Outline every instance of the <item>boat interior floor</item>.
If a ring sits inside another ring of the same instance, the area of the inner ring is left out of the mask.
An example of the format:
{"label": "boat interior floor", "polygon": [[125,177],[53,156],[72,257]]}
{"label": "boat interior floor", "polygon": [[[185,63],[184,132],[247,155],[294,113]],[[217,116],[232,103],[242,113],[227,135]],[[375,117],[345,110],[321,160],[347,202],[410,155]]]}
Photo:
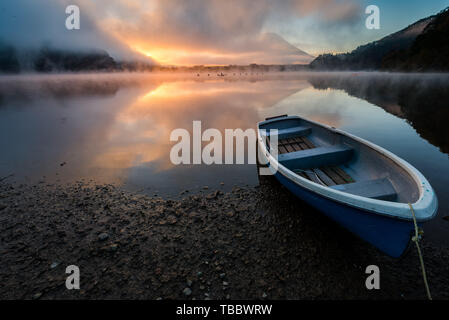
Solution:
{"label": "boat interior floor", "polygon": [[[361,181],[357,181],[341,167],[351,159],[353,150],[346,146],[338,145],[323,147],[314,145],[304,134],[310,134],[310,130],[300,129],[294,128],[288,137],[279,136],[278,147],[279,162],[287,166],[295,173],[304,178],[319,184],[341,191],[374,199],[393,201],[397,198],[397,193],[388,178]],[[267,136],[267,147],[269,144],[269,136]],[[295,132],[297,135],[290,135]]]}

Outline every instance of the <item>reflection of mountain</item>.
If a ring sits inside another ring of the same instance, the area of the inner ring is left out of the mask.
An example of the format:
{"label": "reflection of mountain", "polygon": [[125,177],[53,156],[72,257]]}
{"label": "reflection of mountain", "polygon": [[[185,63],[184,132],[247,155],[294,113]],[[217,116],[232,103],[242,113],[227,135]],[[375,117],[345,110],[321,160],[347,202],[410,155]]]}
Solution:
{"label": "reflection of mountain", "polygon": [[119,82],[109,79],[92,79],[90,80],[76,76],[71,78],[61,75],[62,76],[44,77],[37,79],[32,76],[26,77],[9,78],[0,80],[0,108],[3,103],[34,101],[37,98],[61,99],[78,97],[111,96],[116,94],[120,87]]}
{"label": "reflection of mountain", "polygon": [[[57,99],[114,96],[121,88],[137,88],[157,85],[158,86],[164,83],[182,83],[195,81],[195,83],[210,82],[212,85],[218,79],[222,86],[226,83],[241,83],[241,79],[229,77],[230,78],[212,77],[207,79],[194,77],[190,75],[176,74],[172,75],[170,74],[162,75],[122,73],[97,73],[95,74],[61,74],[16,76],[0,78],[0,108],[4,102],[24,102],[42,98]],[[244,82],[253,83],[253,90],[264,90],[266,85],[263,83],[279,80],[283,80],[289,84],[286,88],[282,88],[272,91],[263,92],[265,95],[264,106],[270,106],[290,95],[304,88],[296,81],[296,77],[291,77],[279,75],[274,76],[258,77],[250,77]],[[310,85],[304,79],[302,84]],[[197,95],[201,94],[199,89]],[[234,87],[229,84],[229,88]],[[227,93],[232,93],[229,89]],[[225,94],[226,90],[221,92]],[[171,95],[177,95],[172,92]]]}
{"label": "reflection of mountain", "polygon": [[136,87],[159,85],[163,80],[154,77],[139,75],[130,76],[130,74],[122,73],[114,73],[112,74],[104,73],[98,74],[71,74],[15,76],[0,78],[0,108],[4,103],[21,102],[19,103],[28,102],[38,99],[53,99],[57,100],[79,98],[96,97],[100,98],[103,97],[114,96],[121,88]]}
{"label": "reflection of mountain", "polygon": [[345,74],[341,75],[335,74],[328,74],[324,76],[313,76],[308,80],[316,89],[325,89],[329,88],[343,90],[351,95],[365,100],[381,107],[388,112],[407,120],[420,135],[434,145],[439,147],[442,152],[449,154],[449,127],[446,122],[449,117],[449,109],[447,101],[449,101],[449,80],[447,76],[419,76],[391,75]]}
{"label": "reflection of mountain", "polygon": [[319,55],[310,65],[312,69],[319,70],[391,70],[414,71],[440,71],[449,70],[449,7],[438,14],[421,20],[400,31],[390,35],[380,40],[359,47],[353,51],[348,53],[334,55],[330,54]]}
{"label": "reflection of mountain", "polygon": [[[220,80],[199,81],[196,77],[139,75],[113,74],[91,74],[87,75],[41,75],[0,78],[0,100],[4,99],[0,110],[0,143],[8,153],[2,160],[0,171],[17,172],[30,177],[53,176],[55,169],[63,161],[70,159],[70,169],[57,177],[71,182],[81,177],[93,178],[97,181],[114,182],[126,177],[130,168],[151,166],[151,172],[173,169],[170,159],[170,134],[174,129],[181,128],[191,130],[193,120],[202,120],[202,128],[217,128],[223,133],[226,128],[253,128],[260,119],[260,111],[285,98],[298,90],[298,83],[296,79],[280,81],[274,80],[236,82]],[[189,179],[196,179],[194,175],[187,175]]]}

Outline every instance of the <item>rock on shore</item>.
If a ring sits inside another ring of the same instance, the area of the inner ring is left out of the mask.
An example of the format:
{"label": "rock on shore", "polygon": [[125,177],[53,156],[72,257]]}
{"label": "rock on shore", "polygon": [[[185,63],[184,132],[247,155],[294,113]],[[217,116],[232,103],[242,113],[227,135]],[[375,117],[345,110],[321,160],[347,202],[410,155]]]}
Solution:
{"label": "rock on shore", "polygon": [[[416,254],[413,250],[402,260],[388,258],[369,245],[359,240],[316,211],[298,201],[270,178],[262,178],[260,187],[248,189],[237,188],[226,194],[211,190],[210,195],[190,195],[180,200],[166,200],[125,192],[111,185],[88,186],[81,182],[64,186],[47,184],[27,185],[0,183],[0,299],[234,299],[424,299],[425,295]],[[427,245],[424,240],[424,252],[430,284],[434,298],[449,298],[449,281],[448,250]],[[365,267],[371,264],[379,265],[381,273],[381,290],[368,291],[365,287]],[[80,290],[67,290],[65,267],[76,264],[80,270]]]}

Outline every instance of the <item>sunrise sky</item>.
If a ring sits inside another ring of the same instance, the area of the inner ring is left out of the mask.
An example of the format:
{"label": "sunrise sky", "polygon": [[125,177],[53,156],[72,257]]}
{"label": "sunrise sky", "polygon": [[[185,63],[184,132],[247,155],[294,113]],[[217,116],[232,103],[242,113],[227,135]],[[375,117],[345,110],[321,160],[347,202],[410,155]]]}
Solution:
{"label": "sunrise sky", "polygon": [[[8,0],[2,0],[0,6],[0,42],[9,43],[23,47],[40,46],[44,43],[51,46],[73,49],[97,48],[106,50],[115,57],[127,59],[137,52],[161,64],[178,65],[217,65],[257,63],[270,64],[308,63],[312,57],[325,52],[344,52],[394,32],[420,19],[440,11],[449,5],[449,0],[375,0],[217,0]],[[69,31],[65,29],[65,7],[69,4],[79,5],[81,12],[81,30]],[[365,8],[370,4],[379,5],[381,12],[381,30],[369,30],[365,28]]]}

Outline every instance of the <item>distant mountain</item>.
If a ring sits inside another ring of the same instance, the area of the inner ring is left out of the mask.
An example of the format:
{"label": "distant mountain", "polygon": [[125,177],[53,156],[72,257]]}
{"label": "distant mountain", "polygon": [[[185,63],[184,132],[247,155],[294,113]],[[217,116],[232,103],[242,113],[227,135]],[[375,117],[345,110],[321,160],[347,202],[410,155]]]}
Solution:
{"label": "distant mountain", "polygon": [[[359,47],[352,52],[341,54],[326,54],[318,56],[315,60],[311,62],[310,67],[316,70],[376,70],[390,68],[396,59],[400,59],[400,54],[407,51],[412,47],[419,36],[423,34],[429,25],[441,15],[441,12],[439,15],[427,17],[417,22],[400,31],[378,40]],[[386,64],[387,57],[391,60],[391,64]]]}
{"label": "distant mountain", "polygon": [[[308,64],[313,61],[315,57],[302,50],[291,44],[282,37],[277,34],[273,33],[264,33],[264,39],[270,48],[277,52],[281,52],[285,61],[281,64]],[[262,61],[257,61],[257,63],[265,63]]]}
{"label": "distant mountain", "polygon": [[67,71],[71,72],[82,71],[111,71],[117,68],[117,65],[113,58],[105,51],[87,52],[72,52],[48,49],[44,48],[37,55],[34,60],[34,70],[38,72],[44,72]]}
{"label": "distant mountain", "polygon": [[418,36],[413,43],[408,49],[393,51],[384,57],[382,64],[383,69],[403,71],[405,70],[422,71],[449,71],[449,8],[446,8],[434,18]]}
{"label": "distant mountain", "polygon": [[133,61],[117,61],[109,55],[106,51],[98,50],[85,50],[75,51],[71,50],[50,48],[45,46],[39,49],[25,49],[19,50],[10,45],[0,42],[0,73],[41,72],[45,73],[64,72],[115,71],[140,71],[151,70],[156,64],[153,60],[147,59],[148,61],[136,56]]}

